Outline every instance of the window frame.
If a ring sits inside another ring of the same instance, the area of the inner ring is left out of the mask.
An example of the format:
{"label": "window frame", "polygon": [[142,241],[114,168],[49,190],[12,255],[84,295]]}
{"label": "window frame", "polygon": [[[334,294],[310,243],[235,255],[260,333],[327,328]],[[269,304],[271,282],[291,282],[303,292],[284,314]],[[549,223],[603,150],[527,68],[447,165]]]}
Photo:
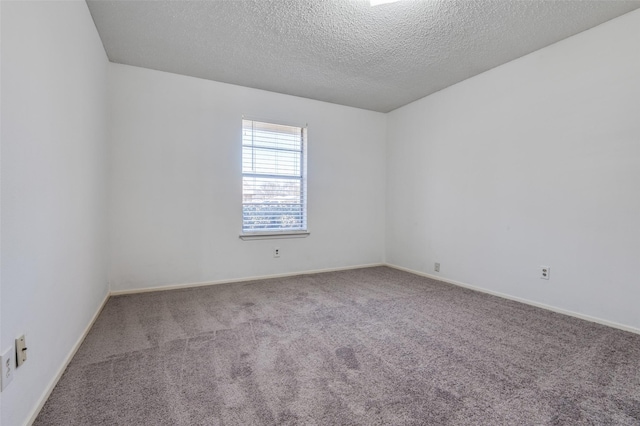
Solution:
{"label": "window frame", "polygon": [[[308,125],[297,125],[271,119],[265,119],[243,116],[241,122],[241,151],[244,152],[244,136],[245,122],[257,122],[263,124],[269,125],[293,127],[300,130],[300,177],[294,179],[299,179],[300,185],[300,194],[302,209],[302,217],[303,229],[283,229],[245,230],[245,221],[244,210],[245,202],[244,198],[245,194],[244,177],[255,177],[260,173],[245,173],[245,162],[243,154],[241,156],[241,204],[242,208],[241,215],[241,230],[239,238],[245,240],[275,239],[286,238],[303,238],[310,235],[308,223],[307,167],[308,153]],[[282,176],[289,178],[297,175],[291,175],[283,174]],[[264,174],[269,178],[274,175]],[[281,151],[276,148],[275,151]]]}

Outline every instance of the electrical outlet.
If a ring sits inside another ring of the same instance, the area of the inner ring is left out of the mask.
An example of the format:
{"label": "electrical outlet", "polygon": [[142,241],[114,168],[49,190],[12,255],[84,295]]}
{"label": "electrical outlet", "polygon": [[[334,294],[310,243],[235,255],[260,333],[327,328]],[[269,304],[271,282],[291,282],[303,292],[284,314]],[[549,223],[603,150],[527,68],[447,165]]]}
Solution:
{"label": "electrical outlet", "polygon": [[276,248],[273,249],[273,257],[275,258],[279,258],[280,256],[280,249],[276,247]]}
{"label": "electrical outlet", "polygon": [[436,262],[435,264],[434,262],[434,271],[436,272],[440,272],[440,263]]}
{"label": "electrical outlet", "polygon": [[1,380],[1,389],[4,390],[10,383],[13,379],[14,372],[15,366],[15,348],[12,344],[12,346],[0,356],[1,368],[2,375]]}
{"label": "electrical outlet", "polygon": [[542,279],[549,280],[550,276],[550,267],[548,266],[540,266],[540,279]]}

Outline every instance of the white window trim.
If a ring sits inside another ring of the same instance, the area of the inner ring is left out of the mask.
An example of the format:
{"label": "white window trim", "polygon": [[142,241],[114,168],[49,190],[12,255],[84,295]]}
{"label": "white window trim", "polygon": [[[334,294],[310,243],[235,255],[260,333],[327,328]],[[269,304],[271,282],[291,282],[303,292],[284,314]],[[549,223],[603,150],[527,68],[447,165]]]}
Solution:
{"label": "white window trim", "polygon": [[[274,230],[259,232],[240,232],[239,238],[246,241],[255,240],[284,239],[305,238],[309,236],[310,232],[307,225],[306,230],[293,231],[289,230],[285,231],[274,231]],[[242,120],[256,121],[294,127],[299,127],[305,129],[305,133],[308,128],[308,124],[306,123],[302,125],[280,120],[268,119],[251,116],[243,115]],[[306,178],[307,160],[308,154],[307,141],[305,136],[304,145],[305,145],[304,152],[305,173],[304,182],[305,187],[304,196],[307,199]],[[308,221],[308,205],[305,199],[305,223]]]}
{"label": "white window trim", "polygon": [[310,233],[307,229],[307,231],[294,231],[272,232],[254,233],[241,233],[239,236],[240,239],[245,240],[255,240],[278,239],[303,238],[309,237]]}

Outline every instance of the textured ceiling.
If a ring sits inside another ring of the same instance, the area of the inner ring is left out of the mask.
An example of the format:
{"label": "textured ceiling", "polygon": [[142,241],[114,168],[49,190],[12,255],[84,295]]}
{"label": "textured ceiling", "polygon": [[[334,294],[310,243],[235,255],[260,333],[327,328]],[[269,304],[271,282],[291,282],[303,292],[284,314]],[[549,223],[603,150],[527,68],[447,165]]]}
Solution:
{"label": "textured ceiling", "polygon": [[640,1],[446,0],[411,0],[371,7],[368,1],[344,0],[129,1],[89,0],[88,5],[108,55],[111,61],[373,110],[387,112],[439,90],[640,7]]}

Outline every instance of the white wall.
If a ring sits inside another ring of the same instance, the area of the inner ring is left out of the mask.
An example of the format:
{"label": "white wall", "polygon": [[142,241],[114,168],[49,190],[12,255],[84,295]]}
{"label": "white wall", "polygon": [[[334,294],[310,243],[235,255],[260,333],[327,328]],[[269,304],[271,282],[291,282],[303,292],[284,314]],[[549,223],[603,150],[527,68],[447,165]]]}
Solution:
{"label": "white wall", "polygon": [[[110,142],[111,288],[116,291],[278,274],[383,262],[384,248],[385,143],[386,119],[384,114],[129,66],[110,64],[111,128]],[[241,120],[243,115],[308,126],[308,221],[311,234],[308,238],[254,241],[240,241],[241,217]],[[276,259],[271,255],[274,245],[281,249],[281,257]]]}
{"label": "white wall", "polygon": [[[434,261],[442,264],[440,276],[494,291],[640,329],[640,145],[640,11],[636,11],[463,82],[388,114],[387,262],[432,275]],[[551,281],[538,279],[538,265],[551,265]]]}
{"label": "white wall", "polygon": [[[112,290],[126,290],[379,263],[387,262],[431,274],[434,261],[442,262],[442,277],[640,329],[638,270],[640,249],[640,122],[638,118],[640,91],[640,10],[442,91],[387,115],[124,65],[108,64],[85,2],[2,2],[2,44],[1,273],[0,350],[5,350],[19,333],[27,333],[30,358],[1,397],[1,424],[18,425],[26,421],[106,295],[108,262]],[[241,115],[309,125],[309,238],[242,242],[238,237],[241,223],[240,152]],[[539,281],[537,267],[543,263],[552,266],[552,280]],[[106,250],[107,211],[110,219],[110,251]],[[281,248],[281,259],[272,258],[273,246]],[[108,204],[106,160],[110,160]],[[105,95],[108,74],[110,99]]]}
{"label": "white wall", "polygon": [[14,338],[23,332],[27,335],[28,362],[16,370],[14,380],[2,394],[2,425],[21,425],[27,420],[108,292],[106,236],[106,88],[107,58],[85,2],[2,2],[1,22],[2,40],[2,157],[1,161],[2,247],[2,333],[1,350],[7,349]]}

